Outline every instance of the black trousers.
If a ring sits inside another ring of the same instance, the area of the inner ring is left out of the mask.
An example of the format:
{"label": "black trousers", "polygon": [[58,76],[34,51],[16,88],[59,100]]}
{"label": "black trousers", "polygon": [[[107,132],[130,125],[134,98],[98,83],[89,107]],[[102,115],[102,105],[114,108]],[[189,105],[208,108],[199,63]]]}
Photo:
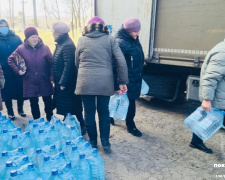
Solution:
{"label": "black trousers", "polygon": [[136,126],[134,122],[134,118],[136,113],[136,108],[135,99],[129,99],[129,104],[126,120],[126,124],[127,128],[132,129],[132,128],[136,128]]}
{"label": "black trousers", "polygon": [[[6,100],[5,103],[8,113],[8,114],[13,115],[14,115],[13,108],[12,100]],[[24,100],[22,98],[21,100],[17,100],[17,105],[18,111],[22,111],[23,109]]]}
{"label": "black trousers", "polygon": [[[199,138],[196,134],[193,133],[191,143],[195,144],[199,144],[203,143],[203,140]],[[223,124],[225,127],[225,116],[224,118]]]}
{"label": "black trousers", "polygon": [[[51,119],[52,114],[53,116],[52,101],[52,97],[50,96],[42,96],[42,98],[44,102],[45,107],[44,110],[46,114],[46,118],[49,122]],[[38,102],[39,102],[39,98],[37,97],[33,97],[35,98],[29,98],[30,102],[31,111],[33,118],[33,119],[37,119],[40,118],[40,110]]]}
{"label": "black trousers", "polygon": [[96,128],[95,114],[97,109],[99,120],[99,124],[100,136],[103,147],[105,145],[106,147],[109,143],[110,125],[109,109],[108,111],[109,99],[111,98],[108,96],[102,96],[86,95],[82,95],[81,97],[83,102],[84,108],[85,125],[87,129],[88,134],[91,142],[96,143],[97,143],[97,126]]}

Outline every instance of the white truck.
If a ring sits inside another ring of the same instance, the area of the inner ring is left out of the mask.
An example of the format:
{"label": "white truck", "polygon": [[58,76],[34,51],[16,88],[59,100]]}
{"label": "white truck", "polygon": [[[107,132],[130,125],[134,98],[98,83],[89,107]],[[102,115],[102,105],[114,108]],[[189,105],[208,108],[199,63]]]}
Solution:
{"label": "white truck", "polygon": [[95,0],[95,14],[103,18],[107,25],[112,26],[112,35],[121,27],[124,20],[130,17],[136,17],[140,19],[142,26],[140,34],[140,39],[145,55],[144,80],[146,81],[150,88],[148,95],[171,102],[182,96],[186,93],[187,100],[188,99],[198,100],[198,92],[200,69],[205,56],[212,47],[223,40],[225,36],[225,15],[224,11],[225,7],[225,1],[219,0]]}

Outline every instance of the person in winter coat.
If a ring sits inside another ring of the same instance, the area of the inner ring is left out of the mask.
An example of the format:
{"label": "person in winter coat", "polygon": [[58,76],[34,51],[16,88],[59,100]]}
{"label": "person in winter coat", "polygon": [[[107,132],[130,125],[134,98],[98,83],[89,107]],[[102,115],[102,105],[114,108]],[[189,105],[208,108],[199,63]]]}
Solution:
{"label": "person in winter coat", "polygon": [[[225,110],[225,41],[223,41],[218,44],[210,50],[206,56],[203,64],[201,69],[200,80],[199,98],[201,102],[202,102],[201,107],[207,111],[211,111],[211,107],[223,110]],[[204,144],[202,140],[195,134],[193,132],[193,136],[190,145],[190,147],[199,149],[200,150],[207,153],[213,153],[212,149],[207,148]]]}
{"label": "person in winter coat", "polygon": [[111,152],[109,140],[110,126],[110,122],[108,106],[110,97],[115,92],[114,83],[113,64],[115,60],[117,67],[120,89],[122,93],[126,93],[127,89],[126,85],[128,82],[128,77],[126,63],[123,55],[116,41],[113,37],[109,35],[109,31],[107,27],[102,19],[96,16],[90,20],[84,30],[83,35],[79,40],[77,47],[75,59],[76,65],[78,69],[77,87],[75,93],[82,96],[82,100],[84,105],[85,115],[85,123],[90,140],[91,146],[96,149],[97,145],[97,131],[95,117],[96,108],[98,113],[99,119],[99,125],[101,142],[104,150],[107,154]]}
{"label": "person in winter coat", "polygon": [[[3,89],[4,88],[5,80],[2,68],[1,67],[0,65],[0,89]],[[4,110],[3,109],[2,103],[1,90],[0,92],[0,111]]]}
{"label": "person in winter coat", "polygon": [[2,88],[2,98],[5,103],[7,110],[8,114],[8,118],[12,119],[13,121],[15,118],[12,102],[13,99],[17,100],[18,114],[23,117],[27,115],[24,113],[23,106],[24,101],[23,96],[23,81],[21,76],[15,74],[9,66],[7,62],[8,58],[12,53],[22,42],[20,38],[11,30],[9,28],[8,22],[2,19],[3,20],[0,20],[0,64],[4,73],[5,79],[5,85],[3,90]]}
{"label": "person in winter coat", "polygon": [[[38,103],[39,99],[41,95],[45,105],[46,120],[50,121],[53,114],[52,109],[52,104],[53,84],[52,86],[53,80],[53,73],[52,54],[48,46],[43,44],[42,38],[39,38],[37,29],[33,27],[29,27],[24,30],[25,38],[24,43],[17,48],[8,59],[8,63],[9,65],[15,73],[15,74],[19,75],[23,77],[23,96],[31,101],[30,102],[31,110],[33,118],[36,119],[40,118],[40,111]],[[25,62],[26,67],[26,71],[21,71],[15,62],[15,55],[19,55]]]}
{"label": "person in winter coat", "polygon": [[[144,62],[144,55],[141,44],[140,45],[139,38],[139,33],[141,28],[141,24],[139,20],[136,18],[128,18],[124,23],[122,28],[118,31],[116,35],[116,39],[125,57],[127,64],[128,70],[129,84],[127,85],[128,89],[128,93],[129,103],[128,111],[126,119],[126,124],[128,132],[135,136],[139,137],[143,135],[142,134],[137,128],[134,121],[135,113],[136,110],[135,99],[139,98],[141,89],[142,81],[142,74]],[[114,120],[112,118],[110,123],[114,124]],[[117,91],[118,94],[121,91]]]}
{"label": "person in winter coat", "polygon": [[57,114],[61,114],[65,117],[67,113],[72,113],[70,114],[75,115],[80,123],[82,131],[82,134],[85,134],[86,130],[85,126],[82,112],[83,110],[81,97],[74,94],[75,89],[76,85],[77,73],[77,69],[75,66],[75,51],[76,49],[74,44],[68,34],[70,30],[69,26],[63,22],[59,21],[54,22],[52,27],[53,31],[53,35],[56,43],[57,43],[55,51],[53,56],[54,62],[54,76],[55,90],[53,99],[55,108],[57,109]]}

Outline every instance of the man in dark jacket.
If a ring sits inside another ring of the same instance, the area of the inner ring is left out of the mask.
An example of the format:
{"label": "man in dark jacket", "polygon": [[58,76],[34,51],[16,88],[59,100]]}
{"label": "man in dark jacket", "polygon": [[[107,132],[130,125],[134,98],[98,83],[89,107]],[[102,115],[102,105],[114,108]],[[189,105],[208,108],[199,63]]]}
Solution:
{"label": "man in dark jacket", "polygon": [[[128,90],[129,106],[126,120],[126,124],[128,132],[135,136],[139,137],[143,135],[142,134],[137,128],[134,122],[135,112],[136,110],[135,99],[139,98],[141,89],[142,81],[142,75],[144,60],[144,56],[141,44],[140,45],[139,38],[138,38],[141,27],[140,21],[136,18],[128,18],[124,23],[122,28],[117,32],[116,37],[116,38],[123,53],[125,57],[127,63],[128,71],[129,83],[127,86]],[[120,93],[119,90],[118,93]]]}
{"label": "man in dark jacket", "polygon": [[67,113],[72,113],[70,114],[75,115],[80,123],[83,135],[86,131],[86,130],[82,113],[83,109],[82,104],[81,97],[74,94],[76,85],[77,73],[77,69],[75,66],[75,46],[68,34],[70,30],[69,26],[61,21],[56,21],[58,22],[53,23],[53,35],[55,40],[57,44],[53,57],[54,64],[53,66],[54,76],[55,90],[53,98],[54,105],[57,110],[57,114],[60,114],[66,116]]}
{"label": "man in dark jacket", "polygon": [[4,73],[5,79],[5,86],[3,90],[2,91],[2,97],[5,102],[6,107],[8,112],[8,117],[13,120],[15,119],[14,113],[12,105],[12,99],[16,99],[17,101],[18,109],[18,113],[23,117],[27,116],[26,115],[23,110],[23,86],[22,77],[19,76],[14,73],[9,66],[7,62],[9,57],[12,53],[22,42],[20,38],[11,30],[9,30],[9,28],[8,24],[4,19],[0,20],[0,64],[2,67]]}

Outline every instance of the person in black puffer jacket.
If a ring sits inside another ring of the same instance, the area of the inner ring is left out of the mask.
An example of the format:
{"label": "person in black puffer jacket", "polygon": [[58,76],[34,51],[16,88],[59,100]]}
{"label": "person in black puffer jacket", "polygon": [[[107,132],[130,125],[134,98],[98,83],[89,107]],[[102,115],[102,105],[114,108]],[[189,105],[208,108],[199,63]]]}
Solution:
{"label": "person in black puffer jacket", "polygon": [[53,68],[54,76],[55,90],[53,98],[53,105],[57,110],[57,114],[60,114],[66,116],[67,113],[71,113],[71,114],[76,116],[81,126],[82,134],[85,134],[86,130],[82,113],[83,110],[81,97],[74,94],[76,86],[77,76],[77,69],[75,65],[75,51],[76,49],[74,44],[68,34],[70,30],[69,26],[63,22],[58,21],[53,24],[53,35],[55,40],[57,44],[53,57]]}
{"label": "person in black puffer jacket", "polygon": [[[127,63],[128,71],[129,83],[127,86],[128,90],[129,106],[126,120],[126,124],[128,132],[135,136],[139,137],[143,135],[142,134],[137,128],[134,122],[135,112],[136,110],[135,99],[139,98],[141,89],[142,81],[142,74],[144,62],[144,55],[141,44],[140,45],[139,38],[139,32],[141,28],[141,26],[140,21],[136,18],[128,18],[124,23],[122,28],[117,32],[116,36],[116,40],[117,40],[122,51],[125,57]],[[114,124],[114,120],[112,118],[110,123]],[[120,90],[116,92],[120,94]]]}

